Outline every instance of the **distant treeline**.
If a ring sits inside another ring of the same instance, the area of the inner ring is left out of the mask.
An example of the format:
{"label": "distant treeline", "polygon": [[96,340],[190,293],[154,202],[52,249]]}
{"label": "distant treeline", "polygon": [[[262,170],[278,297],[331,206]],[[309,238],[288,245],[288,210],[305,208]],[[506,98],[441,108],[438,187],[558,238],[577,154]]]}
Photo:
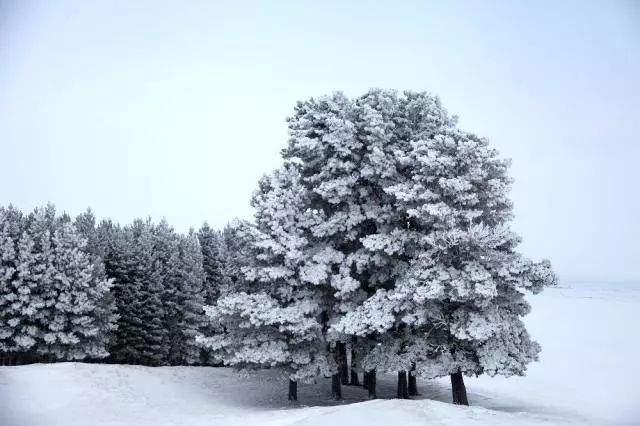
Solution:
{"label": "distant treeline", "polygon": [[57,214],[54,206],[50,204],[26,214],[11,206],[0,208],[0,363],[9,364],[43,361],[99,360],[112,362],[149,365],[178,365],[208,363],[207,353],[196,345],[195,336],[208,331],[202,305],[215,303],[221,286],[233,281],[238,272],[229,264],[233,258],[225,248],[231,244],[233,230],[230,226],[224,231],[214,230],[206,224],[197,232],[191,231],[185,235],[178,233],[164,220],[159,223],[138,219],[125,227],[106,219],[97,225],[93,212],[89,210],[74,219],[66,214]]}

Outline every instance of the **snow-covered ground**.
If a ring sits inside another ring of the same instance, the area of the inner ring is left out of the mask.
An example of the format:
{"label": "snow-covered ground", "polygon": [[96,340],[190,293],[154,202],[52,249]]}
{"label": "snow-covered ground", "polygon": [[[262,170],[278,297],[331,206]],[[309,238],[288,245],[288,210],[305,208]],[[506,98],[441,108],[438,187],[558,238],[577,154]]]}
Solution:
{"label": "snow-covered ground", "polygon": [[[637,313],[640,308],[640,284],[587,284],[581,283],[553,289],[532,298],[533,310],[527,320],[530,332],[543,346],[541,362],[531,365],[528,376],[508,379],[484,377],[466,380],[472,408],[449,405],[450,393],[448,380],[419,381],[422,399],[408,401],[389,399],[365,401],[366,393],[359,388],[345,387],[345,402],[337,405],[329,401],[329,382],[300,386],[299,404],[291,405],[286,400],[286,382],[268,371],[245,377],[225,368],[189,367],[164,367],[158,368],[70,363],[13,367],[0,367],[0,426],[73,425],[331,425],[345,424],[388,425],[451,424],[640,424],[640,344]],[[379,397],[392,398],[395,392],[393,377],[379,378]]]}

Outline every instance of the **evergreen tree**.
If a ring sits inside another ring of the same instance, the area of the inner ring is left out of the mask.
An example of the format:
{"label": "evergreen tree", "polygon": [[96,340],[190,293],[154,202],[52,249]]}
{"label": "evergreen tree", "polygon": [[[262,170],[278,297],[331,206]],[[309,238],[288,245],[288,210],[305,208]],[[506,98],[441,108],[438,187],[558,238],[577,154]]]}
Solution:
{"label": "evergreen tree", "polygon": [[106,256],[106,248],[96,223],[95,215],[90,208],[86,211],[75,218],[74,226],[79,235],[86,241],[84,248],[84,252],[90,256],[93,267],[94,282],[99,283],[105,281],[109,281],[110,285],[109,291],[104,293],[97,299],[93,312],[93,316],[98,325],[99,333],[96,339],[109,351],[113,341],[114,333],[117,328],[118,315],[114,292],[115,292],[115,278],[108,277],[104,259]]}
{"label": "evergreen tree", "polygon": [[42,208],[37,208],[26,217],[24,230],[18,243],[18,273],[17,278],[13,283],[15,298],[10,306],[15,316],[8,322],[14,331],[15,350],[21,363],[39,360],[46,354],[44,336],[47,331],[47,319],[54,314],[56,299],[56,292],[53,286],[53,281],[56,274],[54,263],[54,249],[52,243],[52,235],[58,224],[56,220],[55,208],[50,204]]}
{"label": "evergreen tree", "polygon": [[187,236],[181,236],[179,241],[180,253],[181,294],[180,303],[181,312],[179,328],[182,336],[180,360],[180,364],[192,365],[200,362],[200,353],[201,349],[196,339],[202,335],[205,322],[204,307],[204,293],[205,275],[203,265],[203,255],[197,235],[191,230]]}
{"label": "evergreen tree", "polygon": [[131,263],[133,267],[127,300],[131,305],[129,324],[131,328],[130,344],[131,360],[135,363],[140,363],[144,365],[162,365],[166,363],[169,348],[165,346],[168,339],[168,331],[164,325],[165,313],[162,301],[163,291],[163,266],[155,251],[156,240],[152,223],[148,220],[144,221],[137,219],[126,230],[127,238],[133,249]]}
{"label": "evergreen tree", "polygon": [[0,207],[0,364],[12,362],[17,348],[14,338],[14,324],[21,316],[14,305],[18,297],[14,283],[18,279],[19,267],[19,241],[21,237],[23,225],[22,213],[10,205],[8,208]]}
{"label": "evergreen tree", "polygon": [[219,296],[221,288],[226,278],[224,274],[223,253],[223,243],[222,234],[212,228],[205,222],[199,230],[197,234],[202,252],[203,262],[203,267],[205,275],[205,300],[206,304],[211,305],[215,303]]}
{"label": "evergreen tree", "polygon": [[165,313],[162,301],[163,293],[163,267],[157,255],[157,236],[153,225],[149,220],[145,221],[136,218],[132,224],[123,228],[109,221],[103,221],[98,228],[98,239],[104,251],[105,270],[108,277],[114,280],[113,292],[119,316],[117,330],[112,339],[110,352],[113,360],[121,363],[151,365],[163,365],[167,363],[168,355],[168,333],[164,326]]}
{"label": "evergreen tree", "polygon": [[[485,140],[456,128],[454,119],[449,118],[437,99],[425,94],[373,91],[356,101],[361,107],[357,122],[370,122],[369,142],[374,144],[375,156],[369,156],[371,173],[367,180],[375,180],[386,200],[387,209],[377,216],[375,231],[359,239],[370,255],[385,259],[384,263],[392,266],[389,285],[377,289],[365,302],[346,314],[334,327],[339,332],[365,336],[375,333],[382,336],[380,344],[368,354],[364,362],[379,369],[395,369],[401,373],[412,370],[428,378],[451,373],[455,403],[467,403],[462,387],[462,374],[524,374],[527,363],[537,358],[538,345],[531,341],[520,318],[529,308],[522,294],[528,290],[536,292],[556,281],[548,262],[534,263],[521,257],[514,249],[520,240],[508,229],[512,206],[508,198],[510,179],[507,174],[508,162],[499,158]],[[359,170],[367,170],[367,165],[360,165]]]}
{"label": "evergreen tree", "polygon": [[98,229],[96,225],[96,220],[95,215],[90,208],[77,216],[74,221],[74,227],[81,237],[84,238],[86,242],[84,251],[95,257],[97,257],[101,260],[105,256],[103,244],[101,243]]}
{"label": "evergreen tree", "polygon": [[138,324],[135,319],[134,307],[131,302],[136,291],[133,285],[133,277],[135,270],[133,259],[133,238],[126,230],[109,220],[103,220],[96,229],[97,246],[102,254],[105,275],[114,282],[111,291],[118,314],[117,327],[111,337],[109,347],[110,357],[112,361],[124,363],[140,363],[138,350],[130,345],[135,337]]}
{"label": "evergreen tree", "polygon": [[181,293],[183,276],[179,247],[178,236],[163,218],[159,224],[153,227],[155,242],[152,252],[159,269],[159,275],[161,292],[160,299],[162,303],[163,315],[162,321],[165,338],[163,345],[166,350],[166,359],[162,360],[163,364],[180,365],[183,342],[181,326],[182,309],[181,302],[184,298]]}
{"label": "evergreen tree", "polygon": [[[255,262],[243,268],[245,278],[237,281],[231,291],[217,300],[215,305],[206,308],[208,314],[225,332],[216,334],[200,341],[228,365],[240,368],[259,368],[268,367],[281,369],[290,379],[289,398],[297,399],[297,380],[307,381],[329,371],[325,342],[319,321],[321,302],[312,284],[314,271],[305,269],[304,262],[310,248],[307,240],[300,232],[300,223],[315,220],[313,213],[300,211],[302,193],[297,172],[294,168],[285,168],[261,180],[259,189],[253,197],[252,204],[256,210],[256,228],[243,224],[236,228],[237,241],[250,240],[249,250]],[[319,257],[326,253],[316,252]]]}
{"label": "evergreen tree", "polygon": [[[345,372],[344,344],[357,337],[356,353],[363,354],[361,362],[365,370],[399,371],[399,395],[406,397],[406,372],[413,370],[428,377],[438,369],[438,374],[522,374],[527,363],[535,358],[538,346],[530,341],[519,318],[528,309],[520,291],[527,288],[538,289],[555,281],[547,262],[536,264],[521,258],[514,250],[518,240],[506,228],[511,215],[508,188],[507,164],[481,139],[457,129],[455,118],[449,116],[436,97],[423,93],[374,90],[352,101],[341,94],[299,102],[289,124],[291,138],[283,153],[286,164],[300,171],[301,193],[299,211],[316,213],[316,221],[302,225],[301,235],[311,235],[314,246],[332,250],[334,262],[330,267],[313,257],[306,257],[304,270],[313,272],[315,288],[322,293],[322,316],[324,336],[331,344],[337,365],[334,377],[334,394],[339,395],[340,372]],[[478,326],[477,313],[481,319],[489,315],[503,323],[504,331],[477,340],[460,331]],[[441,294],[438,289],[446,273],[451,291]],[[419,294],[411,293],[417,281],[420,285]],[[484,283],[472,290],[477,279]]]}
{"label": "evergreen tree", "polygon": [[42,337],[45,344],[39,347],[39,352],[49,358],[60,360],[74,360],[103,358],[107,356],[107,338],[114,325],[114,318],[106,312],[100,312],[104,305],[104,299],[108,297],[111,281],[96,273],[91,257],[84,250],[86,243],[77,233],[74,227],[64,219],[52,238],[53,248],[53,268],[55,272],[51,280],[47,295],[56,295],[53,304],[45,303],[48,308],[45,317],[41,318]]}

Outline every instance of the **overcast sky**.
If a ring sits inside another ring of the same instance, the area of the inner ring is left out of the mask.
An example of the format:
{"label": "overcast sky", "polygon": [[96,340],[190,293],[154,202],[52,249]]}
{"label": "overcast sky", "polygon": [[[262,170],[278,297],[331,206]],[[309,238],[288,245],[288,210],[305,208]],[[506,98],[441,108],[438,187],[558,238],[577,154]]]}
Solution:
{"label": "overcast sky", "polygon": [[73,215],[91,206],[98,216],[125,222],[139,216],[164,217],[180,231],[206,221],[219,227],[235,217],[251,218],[248,200],[260,176],[276,167],[287,136],[285,120],[297,100],[341,90],[353,97],[373,87],[426,90],[440,96],[450,112],[459,115],[461,127],[489,138],[505,157],[513,158],[515,230],[523,236],[522,252],[534,258],[549,257],[563,278],[590,280],[639,280],[640,271],[640,1],[630,2],[413,2],[269,2],[55,1],[40,2],[0,0],[0,204],[13,204],[26,210],[50,200]]}

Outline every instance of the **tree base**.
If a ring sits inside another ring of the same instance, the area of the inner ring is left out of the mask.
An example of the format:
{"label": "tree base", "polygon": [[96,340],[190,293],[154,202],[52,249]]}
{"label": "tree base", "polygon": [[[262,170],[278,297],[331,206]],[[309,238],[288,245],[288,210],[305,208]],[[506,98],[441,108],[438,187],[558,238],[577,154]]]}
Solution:
{"label": "tree base", "polygon": [[420,395],[417,388],[417,379],[415,375],[411,374],[409,371],[408,376],[408,392],[409,396],[416,396]]}
{"label": "tree base", "polygon": [[466,390],[462,373],[459,370],[458,372],[450,375],[452,388],[453,403],[457,405],[464,405],[469,406]]}
{"label": "tree base", "polygon": [[367,373],[367,376],[366,385],[368,392],[368,398],[371,399],[375,399],[377,398],[376,387],[376,370],[372,370]]}
{"label": "tree base", "polygon": [[351,372],[349,385],[354,386],[361,386],[358,375],[356,371],[352,369]]}
{"label": "tree base", "polygon": [[342,397],[341,384],[341,379],[339,374],[335,374],[333,375],[332,376],[332,399],[339,401],[343,399]]}
{"label": "tree base", "polygon": [[288,400],[291,401],[297,401],[297,382],[290,379],[289,381],[289,385]]}
{"label": "tree base", "polygon": [[406,371],[400,371],[402,372],[398,372],[397,393],[397,398],[402,399],[408,399],[409,397],[408,393],[407,380],[407,375]]}

